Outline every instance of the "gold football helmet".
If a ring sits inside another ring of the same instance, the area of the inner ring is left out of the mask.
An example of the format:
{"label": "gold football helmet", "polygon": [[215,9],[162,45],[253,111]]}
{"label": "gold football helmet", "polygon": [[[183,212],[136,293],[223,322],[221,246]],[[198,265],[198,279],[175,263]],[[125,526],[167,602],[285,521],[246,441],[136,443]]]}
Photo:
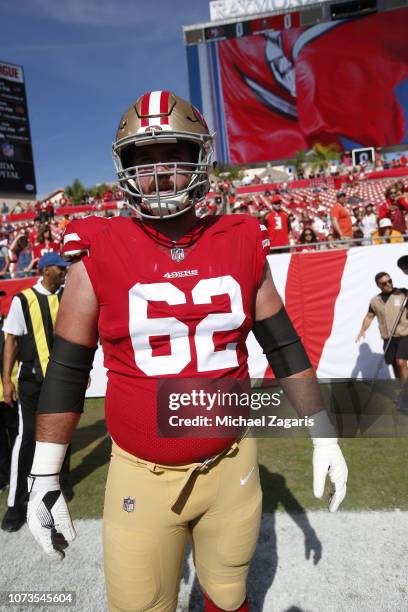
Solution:
{"label": "gold football helmet", "polygon": [[[175,217],[183,213],[205,197],[209,189],[209,175],[213,138],[201,113],[190,103],[168,91],[152,91],[144,94],[127,110],[121,119],[113,147],[113,157],[121,189],[126,195],[129,206],[138,212],[141,216],[150,218],[154,217],[165,218]],[[164,143],[171,144],[185,142],[192,144],[195,160],[139,164],[132,166],[132,152],[135,148]],[[140,177],[153,177],[155,189],[148,194],[143,192]],[[160,191],[160,183],[164,177],[172,178],[173,190]],[[178,190],[177,183],[177,175],[189,176],[188,187]]]}

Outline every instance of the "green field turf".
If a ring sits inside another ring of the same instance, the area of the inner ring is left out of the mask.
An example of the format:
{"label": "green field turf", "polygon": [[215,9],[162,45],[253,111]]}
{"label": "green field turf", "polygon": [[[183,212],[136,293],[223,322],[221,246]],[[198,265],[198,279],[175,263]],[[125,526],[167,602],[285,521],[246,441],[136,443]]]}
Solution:
{"label": "green field turf", "polygon": [[[340,441],[349,465],[349,482],[348,495],[341,507],[346,510],[388,510],[393,509],[408,510],[408,438],[375,438],[371,439],[345,439]],[[275,439],[259,439],[259,455],[261,467],[261,478],[264,494],[264,511],[285,510],[290,512],[325,508],[325,502],[313,498],[312,490],[311,441],[304,439]],[[86,402],[85,410],[73,442],[71,468],[71,477],[76,495],[70,505],[73,518],[99,518],[102,512],[104,490],[109,458],[109,441],[105,428],[102,399],[93,399]],[[6,493],[0,495],[0,515],[6,510]]]}

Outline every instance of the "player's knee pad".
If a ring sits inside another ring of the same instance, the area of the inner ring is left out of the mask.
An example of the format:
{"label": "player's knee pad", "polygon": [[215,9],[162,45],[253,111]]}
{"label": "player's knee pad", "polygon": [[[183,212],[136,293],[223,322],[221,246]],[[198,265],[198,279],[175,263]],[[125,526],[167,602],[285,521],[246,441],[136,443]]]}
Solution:
{"label": "player's knee pad", "polygon": [[[242,581],[222,584],[213,582],[208,583],[206,586],[206,591],[207,597],[214,605],[213,610],[219,609],[225,611],[238,611],[246,599],[246,580],[240,580]],[[211,610],[211,606],[206,606],[206,610]]]}

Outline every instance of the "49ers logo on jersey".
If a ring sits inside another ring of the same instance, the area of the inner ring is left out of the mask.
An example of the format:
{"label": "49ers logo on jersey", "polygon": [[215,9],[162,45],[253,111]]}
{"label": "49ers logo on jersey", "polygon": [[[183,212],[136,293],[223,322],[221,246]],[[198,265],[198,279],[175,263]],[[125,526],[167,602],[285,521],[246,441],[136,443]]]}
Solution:
{"label": "49ers logo on jersey", "polygon": [[197,276],[198,274],[198,270],[196,269],[192,269],[194,270],[186,270],[178,271],[168,272],[163,275],[164,278],[180,278],[184,277]]}

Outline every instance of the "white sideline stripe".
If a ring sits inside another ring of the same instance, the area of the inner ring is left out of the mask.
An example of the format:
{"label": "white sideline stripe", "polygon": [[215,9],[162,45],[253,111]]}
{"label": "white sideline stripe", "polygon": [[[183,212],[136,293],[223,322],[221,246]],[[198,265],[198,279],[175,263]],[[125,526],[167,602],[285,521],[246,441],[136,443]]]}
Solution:
{"label": "white sideline stripe", "polygon": [[68,233],[70,234],[66,234],[64,237],[63,243],[64,245],[71,241],[81,241],[81,240],[80,236],[76,233]]}
{"label": "white sideline stripe", "polygon": [[19,419],[18,434],[15,440],[12,452],[10,474],[9,492],[8,499],[8,506],[14,506],[17,486],[19,456],[21,447],[23,432],[23,423],[21,405],[18,400],[18,411]]}

